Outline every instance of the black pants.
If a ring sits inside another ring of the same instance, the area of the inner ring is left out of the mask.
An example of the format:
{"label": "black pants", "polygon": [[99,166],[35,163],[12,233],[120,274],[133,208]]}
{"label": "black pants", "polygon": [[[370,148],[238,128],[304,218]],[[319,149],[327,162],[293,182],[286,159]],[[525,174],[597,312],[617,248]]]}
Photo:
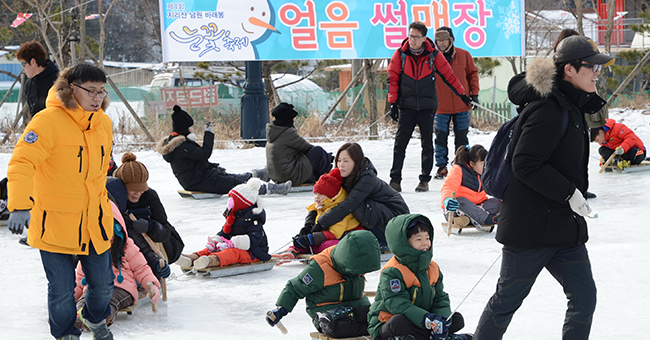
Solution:
{"label": "black pants", "polygon": [[400,109],[398,125],[398,129],[396,134],[393,152],[393,163],[390,172],[391,182],[401,183],[401,174],[404,162],[406,149],[416,125],[420,128],[421,150],[421,173],[419,177],[420,181],[427,182],[431,180],[430,174],[433,167],[434,157],[433,135],[435,111],[431,109],[424,110]]}
{"label": "black pants", "polygon": [[[636,164],[640,164],[646,157],[646,150],[640,150],[637,148],[633,147],[625,153],[619,157],[624,160],[629,160],[632,165]],[[605,146],[601,146],[599,149],[599,154],[603,157],[605,161],[616,151]]]}
{"label": "black pants", "polygon": [[[332,168],[332,162],[331,155],[320,146],[314,146],[311,150],[306,153],[306,155],[310,162],[312,166],[313,172],[312,176],[307,180],[307,183],[315,183],[320,177],[323,174],[329,173]],[[294,183],[294,185],[303,184],[301,183]]]}
{"label": "black pants", "polygon": [[[374,340],[386,340],[394,336],[400,336],[411,335],[415,337],[415,339],[422,340],[429,340],[431,335],[431,331],[416,325],[403,315],[393,315],[382,327],[379,336]],[[464,328],[464,317],[459,313],[457,312],[452,315],[452,322],[449,328],[449,334],[453,334]]]}

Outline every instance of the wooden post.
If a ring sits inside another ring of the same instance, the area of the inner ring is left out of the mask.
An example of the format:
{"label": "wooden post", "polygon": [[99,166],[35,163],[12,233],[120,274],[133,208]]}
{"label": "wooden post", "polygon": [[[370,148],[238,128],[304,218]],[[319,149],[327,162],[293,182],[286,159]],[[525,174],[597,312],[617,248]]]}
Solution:
{"label": "wooden post", "polygon": [[[288,331],[283,325],[280,321],[278,321],[275,326],[280,330],[282,334],[287,334],[288,332]],[[266,315],[271,321],[275,321],[276,319],[276,317],[274,313],[270,310],[268,310]]]}
{"label": "wooden post", "polygon": [[607,160],[601,167],[599,171],[599,173],[602,173],[605,169],[611,162],[616,155],[616,154],[614,151],[612,154]]}
{"label": "wooden post", "polygon": [[[161,269],[164,265],[167,258],[158,248],[151,238],[145,233],[141,233],[141,234],[148,244],[156,254],[160,256],[159,265]],[[166,280],[167,279],[160,277],[161,288],[161,292],[163,301],[167,301]],[[129,217],[132,221],[136,221],[137,219],[133,214],[129,214]]]}

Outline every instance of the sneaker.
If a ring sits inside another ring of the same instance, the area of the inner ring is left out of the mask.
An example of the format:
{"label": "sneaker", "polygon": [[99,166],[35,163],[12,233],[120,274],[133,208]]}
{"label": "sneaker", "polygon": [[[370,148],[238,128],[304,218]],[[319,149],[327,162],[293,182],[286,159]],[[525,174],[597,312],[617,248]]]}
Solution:
{"label": "sneaker", "polygon": [[434,175],[434,179],[443,179],[447,177],[448,171],[446,167],[447,166],[439,166],[435,176]]}
{"label": "sneaker", "polygon": [[192,268],[193,266],[193,260],[190,256],[183,254],[182,253],[175,263],[176,264],[183,268]]}
{"label": "sneaker", "polygon": [[267,183],[267,194],[284,195],[285,195],[290,191],[292,184],[290,180],[286,182],[281,184],[272,183],[272,182]]}
{"label": "sneaker", "polygon": [[453,220],[454,226],[462,227],[466,226],[470,224],[470,220],[468,216],[456,216],[458,217],[454,217]]}
{"label": "sneaker", "polygon": [[258,169],[254,169],[250,172],[254,175],[252,176],[258,178],[261,180],[265,182],[266,182],[270,181],[270,179],[267,168],[265,167],[266,168]]}
{"label": "sneaker", "polygon": [[427,192],[429,189],[428,182],[420,181],[418,185],[416,186],[415,191],[418,192]]}
{"label": "sneaker", "polygon": [[297,258],[297,254],[294,250],[290,249],[288,249],[278,254],[273,254],[272,257],[276,259],[276,266],[282,265],[283,264],[288,263]]}
{"label": "sneaker", "polygon": [[401,192],[401,187],[400,183],[395,182],[391,181],[389,185],[391,188],[398,192]]}
{"label": "sneaker", "polygon": [[93,323],[83,318],[82,313],[82,309],[79,309],[77,314],[80,319],[82,323],[90,329],[92,333],[92,340],[113,340],[113,335],[107,326],[105,321],[103,320],[97,323]]}

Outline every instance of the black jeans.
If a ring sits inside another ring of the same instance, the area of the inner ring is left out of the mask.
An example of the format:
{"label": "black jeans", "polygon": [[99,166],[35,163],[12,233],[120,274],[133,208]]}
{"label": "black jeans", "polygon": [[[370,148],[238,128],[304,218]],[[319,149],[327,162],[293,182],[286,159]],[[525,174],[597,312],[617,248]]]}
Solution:
{"label": "black jeans", "polygon": [[[586,247],[582,245],[568,248],[541,248],[529,249],[504,246],[502,251],[503,255],[500,274],[496,292],[490,299],[481,316],[473,340],[497,340],[502,338],[516,310],[520,307],[542,269],[546,268],[553,277],[562,285],[568,301],[562,335],[562,340],[588,340],[591,327],[592,319],[596,304],[596,288]],[[544,322],[542,319],[534,322]]]}
{"label": "black jeans", "polygon": [[404,162],[406,149],[416,125],[419,125],[422,151],[421,152],[421,173],[419,177],[420,181],[429,182],[431,178],[430,174],[433,167],[434,157],[433,135],[435,111],[431,109],[424,110],[400,109],[398,125],[398,129],[396,134],[393,152],[393,163],[390,172],[391,182],[401,183],[401,174]]}

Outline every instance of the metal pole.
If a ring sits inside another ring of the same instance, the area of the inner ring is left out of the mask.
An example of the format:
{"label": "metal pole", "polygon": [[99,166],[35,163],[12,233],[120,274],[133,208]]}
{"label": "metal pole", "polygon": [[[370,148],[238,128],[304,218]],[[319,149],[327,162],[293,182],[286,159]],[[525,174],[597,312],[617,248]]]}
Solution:
{"label": "metal pole", "polygon": [[269,123],[269,99],[265,92],[265,85],[262,78],[262,61],[246,61],[246,79],[243,85],[244,93],[241,99],[241,137],[245,140],[258,140],[254,142],[255,146],[266,146],[266,124]]}

